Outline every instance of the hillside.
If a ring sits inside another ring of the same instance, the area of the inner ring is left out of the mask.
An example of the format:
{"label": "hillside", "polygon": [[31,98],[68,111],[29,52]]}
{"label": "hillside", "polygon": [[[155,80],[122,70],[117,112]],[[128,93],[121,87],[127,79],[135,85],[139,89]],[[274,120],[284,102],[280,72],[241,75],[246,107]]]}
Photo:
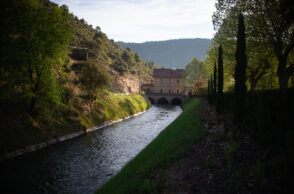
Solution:
{"label": "hillside", "polygon": [[47,0],[42,1],[36,0],[30,1],[3,1],[0,5],[0,16],[5,19],[0,25],[1,29],[0,49],[2,57],[0,67],[0,158],[13,151],[37,144],[53,140],[62,136],[91,127],[107,121],[125,117],[147,108],[147,100],[143,97],[138,95],[140,82],[150,78],[155,64],[142,61],[139,55],[134,53],[129,49],[125,49],[111,40],[97,26],[95,29],[84,20],[69,12],[67,5],[59,6]]}
{"label": "hillside", "polygon": [[155,41],[140,43],[133,43],[117,42],[125,48],[130,47],[133,51],[138,53],[142,58],[143,60],[156,62],[155,63],[158,65],[168,68],[184,68],[191,60],[194,56],[200,60],[204,60],[206,55],[206,51],[211,43],[211,39],[194,38],[196,39],[178,39],[162,41]]}

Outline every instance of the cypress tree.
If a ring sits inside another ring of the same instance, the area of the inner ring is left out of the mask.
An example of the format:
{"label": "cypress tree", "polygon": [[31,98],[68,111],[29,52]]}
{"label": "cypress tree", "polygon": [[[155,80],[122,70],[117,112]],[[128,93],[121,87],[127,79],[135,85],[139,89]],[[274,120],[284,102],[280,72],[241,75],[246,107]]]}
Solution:
{"label": "cypress tree", "polygon": [[208,101],[210,104],[210,97],[211,99],[210,90],[210,80],[208,80],[208,87],[207,88],[208,90],[207,93],[208,91],[207,96]]}
{"label": "cypress tree", "polygon": [[217,101],[216,100],[216,98],[217,88],[216,90],[217,84],[217,72],[216,63],[214,67],[214,71],[213,86],[213,102]]}
{"label": "cypress tree", "polygon": [[210,93],[212,97],[213,91],[213,78],[211,73],[210,84]]}
{"label": "cypress tree", "polygon": [[212,75],[211,73],[210,82],[210,89],[209,87],[210,94],[209,103],[212,104],[213,92],[213,80]]}
{"label": "cypress tree", "polygon": [[242,117],[245,111],[246,103],[245,105],[246,96],[246,92],[247,88],[245,83],[246,81],[246,73],[247,59],[245,51],[246,49],[245,28],[243,15],[240,13],[238,20],[237,44],[236,48],[235,59],[236,57],[235,76],[234,74],[235,82],[235,105],[234,122],[240,125],[242,124]]}
{"label": "cypress tree", "polygon": [[223,65],[222,50],[222,45],[220,45],[219,48],[218,63],[218,92],[219,94],[223,94],[223,84],[224,80],[223,75]]}
{"label": "cypress tree", "polygon": [[224,108],[223,99],[223,66],[222,49],[222,45],[219,46],[218,61],[218,87],[217,96],[216,111],[220,114],[222,113]]}
{"label": "cypress tree", "polygon": [[214,93],[213,92],[213,86],[212,79],[213,81],[212,76],[212,75],[211,73],[210,80],[210,94]]}

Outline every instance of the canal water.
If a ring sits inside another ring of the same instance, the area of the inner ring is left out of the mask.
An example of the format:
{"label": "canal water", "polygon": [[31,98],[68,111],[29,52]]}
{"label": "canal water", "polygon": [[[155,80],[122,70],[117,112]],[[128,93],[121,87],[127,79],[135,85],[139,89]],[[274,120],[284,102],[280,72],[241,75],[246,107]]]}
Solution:
{"label": "canal water", "polygon": [[92,193],[113,176],[129,161],[135,156],[148,144],[183,111],[179,106],[157,106],[155,105],[140,116],[135,117],[85,135],[59,143],[37,151],[18,157],[0,163],[0,168],[1,190],[10,193]]}

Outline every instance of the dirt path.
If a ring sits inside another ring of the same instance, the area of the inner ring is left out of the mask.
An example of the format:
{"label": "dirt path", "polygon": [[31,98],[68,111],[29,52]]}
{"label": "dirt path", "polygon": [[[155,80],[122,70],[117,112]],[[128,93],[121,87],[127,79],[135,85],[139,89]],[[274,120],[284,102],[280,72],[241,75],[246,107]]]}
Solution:
{"label": "dirt path", "polygon": [[163,184],[163,189],[158,193],[242,193],[261,193],[260,189],[256,186],[256,182],[252,177],[251,169],[256,157],[259,153],[256,149],[253,152],[252,143],[248,136],[241,136],[232,138],[232,135],[236,129],[231,122],[229,116],[219,116],[215,113],[214,108],[208,105],[207,101],[203,101],[202,110],[194,114],[196,116],[202,116],[204,119],[204,125],[207,131],[205,137],[201,140],[197,140],[189,153],[181,159],[176,161],[166,169],[161,169],[152,174],[151,176],[155,182],[159,182]]}

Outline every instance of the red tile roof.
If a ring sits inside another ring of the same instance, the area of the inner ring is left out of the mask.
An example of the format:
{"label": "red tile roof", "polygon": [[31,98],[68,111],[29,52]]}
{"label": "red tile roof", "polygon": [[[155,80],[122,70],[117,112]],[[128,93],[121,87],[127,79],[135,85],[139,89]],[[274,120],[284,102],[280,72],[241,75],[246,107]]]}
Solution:
{"label": "red tile roof", "polygon": [[184,69],[154,69],[153,77],[156,78],[183,78],[184,76]]}

